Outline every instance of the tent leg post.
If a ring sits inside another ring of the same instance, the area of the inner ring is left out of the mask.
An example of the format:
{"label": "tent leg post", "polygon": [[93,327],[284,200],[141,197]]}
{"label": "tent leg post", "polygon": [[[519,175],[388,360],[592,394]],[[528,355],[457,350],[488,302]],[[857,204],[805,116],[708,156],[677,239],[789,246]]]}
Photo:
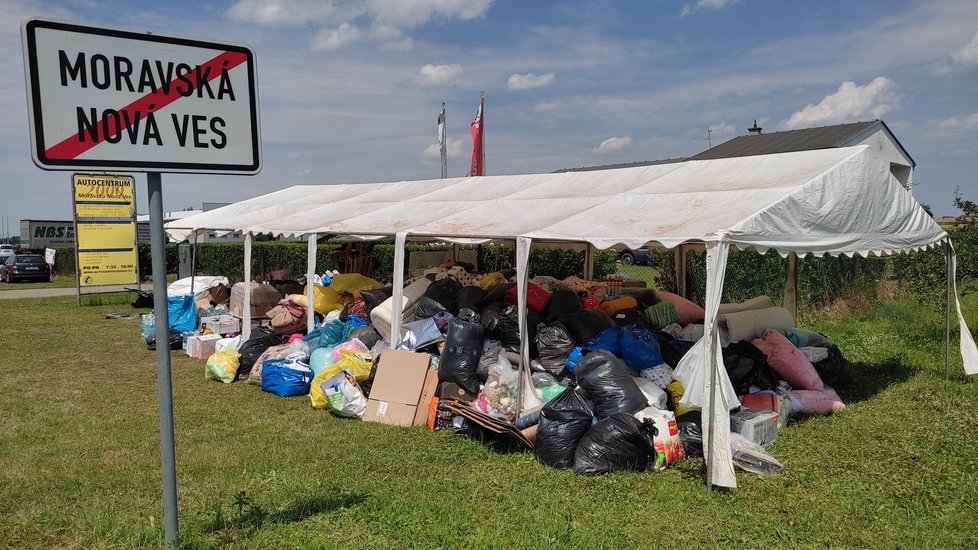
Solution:
{"label": "tent leg post", "polygon": [[784,293],[784,308],[791,313],[793,318],[797,320],[797,291],[798,269],[797,271],[798,259],[796,253],[790,252],[786,258],[787,269]]}
{"label": "tent leg post", "polygon": [[683,297],[687,297],[686,286],[686,261],[685,246],[681,244],[682,245],[677,246],[674,252],[674,265],[675,277],[676,293]]}

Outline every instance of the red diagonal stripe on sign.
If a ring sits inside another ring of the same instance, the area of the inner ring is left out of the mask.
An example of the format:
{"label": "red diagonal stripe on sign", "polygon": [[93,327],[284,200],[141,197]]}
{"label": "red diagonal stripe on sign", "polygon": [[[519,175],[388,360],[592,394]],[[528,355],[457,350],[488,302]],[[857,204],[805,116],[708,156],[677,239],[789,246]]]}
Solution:
{"label": "red diagonal stripe on sign", "polygon": [[[128,120],[135,122],[135,112],[141,112],[145,121],[145,114],[150,112],[150,105],[155,113],[167,105],[183,97],[176,90],[178,80],[174,77],[170,84],[168,94],[161,88],[119,109],[120,123],[120,132],[129,128],[122,113],[126,111],[129,115]],[[74,134],[55,145],[45,150],[45,158],[67,160],[74,159],[105,140],[111,134],[101,121],[97,126],[98,139],[85,141],[80,141],[78,134]],[[219,77],[222,69],[229,71],[247,60],[245,52],[224,52],[199,66],[203,75],[210,69],[209,81]],[[196,91],[201,83],[196,80],[196,71],[192,71],[184,75],[190,82],[190,91]],[[187,88],[185,82],[181,88]]]}

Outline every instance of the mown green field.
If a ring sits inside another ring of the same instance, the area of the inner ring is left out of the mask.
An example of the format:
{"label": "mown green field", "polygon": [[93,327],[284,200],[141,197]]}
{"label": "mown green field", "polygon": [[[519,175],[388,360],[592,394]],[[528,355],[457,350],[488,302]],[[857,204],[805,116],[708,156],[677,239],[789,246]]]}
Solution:
{"label": "mown green field", "polygon": [[[844,317],[810,316],[803,324],[832,336],[855,364],[857,383],[840,391],[849,408],[835,416],[792,420],[769,450],[786,465],[786,474],[773,478],[741,473],[737,490],[705,493],[702,460],[689,460],[663,473],[621,473],[590,479],[538,465],[531,453],[498,453],[485,444],[454,436],[339,419],[311,409],[307,398],[282,399],[243,383],[227,385],[203,379],[204,363],[174,352],[172,356],[181,543],[190,548],[391,548],[418,547],[615,548],[786,547],[961,548],[978,546],[978,383],[963,376],[953,337],[951,379],[944,380],[943,313],[908,298]],[[125,548],[158,546],[163,536],[155,359],[139,338],[137,320],[105,320],[105,313],[128,310],[129,296],[118,295],[119,303],[76,308],[75,298],[6,300],[0,306],[0,404],[0,546],[23,548]],[[978,291],[963,297],[971,327],[978,327]]]}

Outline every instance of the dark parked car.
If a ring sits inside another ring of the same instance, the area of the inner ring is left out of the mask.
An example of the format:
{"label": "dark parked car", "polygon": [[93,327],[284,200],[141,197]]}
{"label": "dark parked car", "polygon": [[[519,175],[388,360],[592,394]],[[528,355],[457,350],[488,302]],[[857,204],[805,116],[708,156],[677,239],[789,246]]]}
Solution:
{"label": "dark parked car", "polygon": [[619,254],[619,260],[622,265],[631,265],[635,264],[640,265],[645,265],[649,263],[650,259],[650,251],[646,247],[641,249],[626,249]]}
{"label": "dark parked car", "polygon": [[14,254],[7,257],[0,266],[0,280],[10,283],[15,281],[32,279],[50,282],[51,278],[50,268],[43,255],[35,254]]}

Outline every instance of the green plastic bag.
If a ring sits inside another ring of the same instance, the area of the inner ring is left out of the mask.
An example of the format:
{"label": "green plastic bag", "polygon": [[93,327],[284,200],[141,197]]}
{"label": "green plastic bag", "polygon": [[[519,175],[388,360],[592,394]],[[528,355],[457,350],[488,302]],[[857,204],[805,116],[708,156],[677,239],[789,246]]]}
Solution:
{"label": "green plastic bag", "polygon": [[209,379],[218,380],[225,383],[229,383],[234,382],[240,362],[241,355],[237,350],[229,348],[212,354],[207,360],[205,370],[205,379]]}

